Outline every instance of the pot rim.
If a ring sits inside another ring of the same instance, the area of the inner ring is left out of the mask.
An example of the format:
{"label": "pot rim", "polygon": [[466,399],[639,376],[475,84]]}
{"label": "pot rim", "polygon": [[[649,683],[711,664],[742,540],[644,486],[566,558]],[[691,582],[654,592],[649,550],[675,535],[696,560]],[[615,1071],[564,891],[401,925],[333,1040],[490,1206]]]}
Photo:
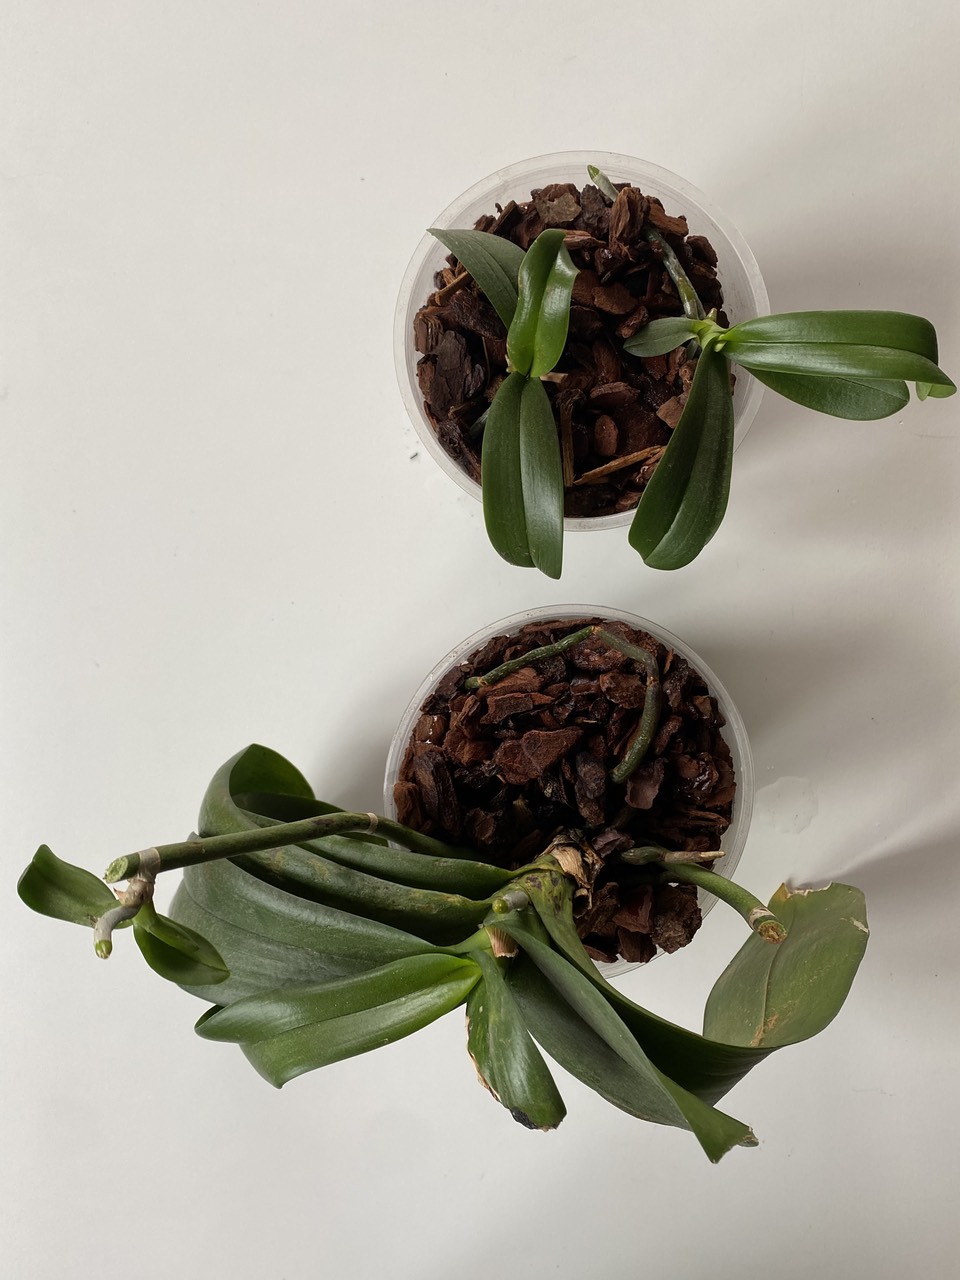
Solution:
{"label": "pot rim", "polygon": [[[442,228],[470,227],[480,213],[492,211],[495,201],[517,196],[526,182],[532,187],[559,176],[555,169],[574,169],[583,179],[588,164],[597,164],[615,181],[630,181],[649,194],[664,198],[667,212],[681,211],[693,221],[692,234],[706,234],[718,253],[720,278],[725,290],[725,305],[733,311],[733,323],[769,313],[769,300],[760,270],[752,251],[732,221],[695,186],[682,177],[654,163],[615,152],[571,151],[544,154],[503,166],[472,185],[435,217],[430,225]],[[413,317],[432,289],[432,274],[443,264],[448,251],[432,236],[426,233],[417,246],[402,279],[394,317],[394,355],[396,375],[407,415],[424,449],[450,478],[475,500],[481,500],[481,488],[443,449],[424,410],[415,373],[419,355],[413,347]],[[737,369],[734,450],[742,443],[759,409],[764,387],[745,370]],[[632,521],[635,509],[601,516],[564,518],[564,531],[594,531],[627,525]],[[735,275],[737,280],[739,305],[729,306]]]}
{"label": "pot rim", "polygon": [[[629,612],[606,606],[584,605],[545,605],[511,614],[478,630],[457,644],[434,665],[420,683],[400,719],[389,746],[384,777],[384,815],[396,819],[393,787],[398,778],[400,764],[423,701],[444,675],[496,634],[515,632],[529,622],[562,621],[594,617],[619,621],[646,632],[685,658],[702,677],[726,721],[722,734],[731,752],[737,785],[731,820],[723,840],[725,855],[715,869],[727,878],[732,876],[741,858],[751,822],[755,793],[755,778],[753,756],[743,719],[728,691],[706,662],[687,643],[659,624]],[[614,975],[630,971],[639,966],[619,960],[604,967],[604,973]],[[698,894],[702,915],[706,916],[717,901],[714,896],[701,890]]]}

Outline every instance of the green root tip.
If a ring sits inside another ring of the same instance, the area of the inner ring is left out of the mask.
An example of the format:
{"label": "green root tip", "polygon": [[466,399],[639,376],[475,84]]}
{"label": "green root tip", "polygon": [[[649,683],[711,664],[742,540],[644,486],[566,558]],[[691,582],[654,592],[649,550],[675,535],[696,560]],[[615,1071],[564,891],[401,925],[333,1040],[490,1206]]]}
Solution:
{"label": "green root tip", "polygon": [[108,939],[100,939],[95,944],[95,950],[98,957],[102,959],[108,959],[112,952],[112,942]]}

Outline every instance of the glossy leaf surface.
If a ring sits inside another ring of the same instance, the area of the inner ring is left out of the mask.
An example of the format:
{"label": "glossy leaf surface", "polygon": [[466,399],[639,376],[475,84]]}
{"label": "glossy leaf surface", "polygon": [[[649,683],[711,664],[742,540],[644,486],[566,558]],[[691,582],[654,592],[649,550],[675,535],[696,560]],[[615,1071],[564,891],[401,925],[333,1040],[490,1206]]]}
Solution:
{"label": "glossy leaf surface", "polygon": [[852,344],[881,347],[915,353],[935,363],[938,358],[937,338],[933,325],[922,317],[891,311],[838,310],[784,313],[757,317],[740,323],[729,330],[731,338],[753,343],[825,343]]}
{"label": "glossy leaf surface", "polygon": [[[511,880],[511,873],[486,863],[464,859],[435,857],[395,847],[377,838],[367,839],[350,835],[326,836],[320,839],[302,842],[298,847],[314,852],[343,866],[414,888],[438,889],[444,892],[485,897],[505,887]],[[244,810],[257,826],[265,828],[284,820]]]}
{"label": "glossy leaf surface", "polygon": [[706,1102],[716,1103],[756,1065],[770,1053],[770,1049],[745,1048],[708,1039],[658,1016],[632,1001],[619,988],[609,984],[583,947],[573,919],[571,885],[565,878],[544,876],[539,891],[531,891],[533,904],[555,946],[602,994],[634,1036],[654,1065],[673,1080]]}
{"label": "glossy leaf surface", "polygon": [[45,845],[41,845],[20,878],[17,888],[20,899],[34,911],[52,918],[91,927],[101,915],[117,906],[117,898],[104,882],[90,872],[60,859]]}
{"label": "glossy leaf surface", "polygon": [[490,407],[483,439],[481,471],[483,508],[486,529],[490,542],[499,555],[509,563],[522,567],[534,567],[528,544],[520,459],[520,406],[526,379],[522,373],[511,373],[501,384]]}
{"label": "glossy leaf surface", "polygon": [[430,233],[455,255],[461,264],[470,274],[493,306],[506,328],[510,326],[516,312],[518,300],[518,279],[525,252],[516,244],[495,234],[474,230],[451,230],[431,228]]}
{"label": "glossy leaf surface", "polygon": [[232,974],[219,990],[187,984],[192,994],[220,1002],[231,1001],[284,984],[306,985],[365,971],[389,961],[434,950],[431,944],[418,937],[375,920],[321,904],[271,885],[226,860],[186,869],[168,912],[174,920],[200,933],[214,945]]}
{"label": "glossy leaf surface", "polygon": [[542,383],[536,377],[526,381],[521,391],[520,414],[520,463],[523,510],[529,552],[535,566],[548,577],[559,579],[562,569],[564,494],[561,454],[558,432],[549,399]]}
{"label": "glossy leaf surface", "polygon": [[566,341],[573,285],[577,271],[564,245],[565,232],[558,228],[542,231],[524,256],[518,277],[519,297],[516,312],[507,335],[507,354],[511,370],[538,378],[552,369],[562,353]]}
{"label": "glossy leaf surface", "polygon": [[651,357],[668,353],[697,335],[693,324],[687,316],[681,317],[669,317],[653,320],[624,342],[624,350],[638,357]]}
{"label": "glossy leaf surface", "polygon": [[229,971],[222,958],[206,938],[195,931],[155,911],[151,904],[146,904],[138,913],[133,922],[135,940],[149,967],[166,979],[181,985],[216,986],[229,979]]}
{"label": "glossy leaf surface", "polygon": [[807,342],[765,342],[746,340],[732,329],[723,345],[723,354],[752,371],[769,371],[775,373],[795,373],[813,376],[881,380],[904,380],[945,386],[947,394],[956,389],[950,379],[930,360],[913,352],[883,347],[849,343]]}
{"label": "glossy leaf surface", "polygon": [[709,346],[701,352],[686,405],[666,449],[642,495],[630,531],[629,542],[652,568],[675,569],[692,562],[717,530],[727,507],[733,454],[734,413],[729,374],[725,361]]}
{"label": "glossy leaf surface", "polygon": [[[351,914],[360,914],[404,931],[417,932],[438,943],[453,943],[474,930],[486,911],[485,903],[454,894],[402,885],[356,870],[296,845],[234,858],[235,864],[254,876],[288,892]],[[222,834],[253,829],[259,824],[236,803],[236,795],[265,790],[268,780],[279,794],[310,788],[296,769],[276,753],[259,746],[247,749],[220,768],[208,788],[201,811],[202,834]],[[319,848],[323,841],[309,842]]]}
{"label": "glossy leaf surface", "polygon": [[206,1039],[239,1042],[255,1069],[276,1087],[305,1072],[388,1044],[420,1029],[463,1002],[481,974],[477,965],[470,960],[440,955],[410,957],[359,976],[308,989],[278,990],[211,1011],[197,1023],[197,1034]]}
{"label": "glossy leaf surface", "polygon": [[[605,1097],[619,1105],[616,1094],[628,1099],[631,1113],[654,1122],[692,1130],[711,1160],[718,1160],[731,1146],[755,1141],[749,1127],[706,1104],[657,1069],[608,1001],[583,974],[528,928],[518,912],[498,918],[497,925],[514,938],[579,1023],[579,1029],[553,1000],[540,1001],[534,1023],[530,1021],[528,1007],[524,1010],[530,1029],[549,1054]],[[628,1069],[628,1076],[611,1066],[610,1055],[599,1048],[597,1041]]]}
{"label": "glossy leaf surface", "polygon": [[936,398],[947,398],[955,393],[955,387],[952,382],[948,385],[923,382],[917,382],[916,386],[918,398],[923,400],[929,397]]}
{"label": "glossy leaf surface", "polygon": [[894,380],[883,381],[861,379],[807,376],[802,374],[790,374],[754,369],[752,374],[758,381],[784,397],[809,408],[841,418],[852,420],[874,420],[881,419],[901,410],[909,400],[909,391],[905,382]]}
{"label": "glossy leaf surface", "polygon": [[857,889],[840,883],[821,889],[778,889],[768,904],[789,930],[786,940],[773,948],[753,934],[718,980],[707,1001],[704,1019],[705,1035],[731,1043],[770,1049],[800,1042],[820,1032],[834,1018],[846,998],[865,951],[869,935],[863,894]]}
{"label": "glossy leaf surface", "polygon": [[467,999],[468,1050],[482,1082],[499,1102],[525,1127],[546,1130],[555,1128],[565,1116],[566,1109],[549,1069],[523,1022],[520,1012],[501,972],[500,963],[487,953],[477,952],[482,977]]}
{"label": "glossy leaf surface", "polygon": [[694,1130],[710,1161],[717,1161],[735,1145],[756,1145],[756,1140],[749,1127],[687,1094],[688,1115],[684,1115],[668,1096],[669,1082],[662,1076],[659,1087],[648,1075],[635,1070],[580,1018],[526,955],[515,959],[508,972],[508,984],[535,1039],[557,1063],[618,1108],[640,1119]]}

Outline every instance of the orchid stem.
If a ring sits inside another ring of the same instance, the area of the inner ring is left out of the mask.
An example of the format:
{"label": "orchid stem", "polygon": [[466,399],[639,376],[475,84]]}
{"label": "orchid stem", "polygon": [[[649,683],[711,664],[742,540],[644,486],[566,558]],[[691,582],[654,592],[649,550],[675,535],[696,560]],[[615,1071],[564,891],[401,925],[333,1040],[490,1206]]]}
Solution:
{"label": "orchid stem", "polygon": [[690,864],[675,864],[663,871],[663,879],[668,882],[684,882],[692,884],[709,892],[735,909],[761,938],[772,943],[782,942],[787,937],[787,930],[775,914],[750,892],[719,874],[704,867]]}

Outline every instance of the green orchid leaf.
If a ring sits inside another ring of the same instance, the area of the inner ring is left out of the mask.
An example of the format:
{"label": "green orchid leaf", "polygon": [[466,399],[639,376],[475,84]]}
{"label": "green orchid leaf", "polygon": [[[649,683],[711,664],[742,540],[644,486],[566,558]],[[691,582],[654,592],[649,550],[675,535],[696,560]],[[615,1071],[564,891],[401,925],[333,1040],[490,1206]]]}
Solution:
{"label": "green orchid leaf", "polygon": [[731,337],[751,343],[849,344],[880,347],[914,353],[934,363],[939,359],[935,327],[925,318],[891,311],[838,310],[785,313],[756,317],[734,326],[729,332]]}
{"label": "green orchid leaf", "polygon": [[483,439],[481,468],[483,511],[488,538],[499,555],[509,563],[522,567],[533,567],[533,560],[529,550],[524,505],[520,456],[520,410],[523,391],[527,381],[522,373],[511,373],[501,384],[491,405]]}
{"label": "green orchid leaf", "polygon": [[527,380],[522,389],[519,416],[521,489],[529,552],[536,567],[548,577],[559,579],[562,569],[564,491],[559,437],[550,402],[542,383],[535,378]]}
{"label": "green orchid leaf", "polygon": [[640,357],[652,357],[669,353],[697,335],[695,327],[696,322],[687,317],[669,317],[651,321],[623,343],[624,350],[633,355]]}
{"label": "green orchid leaf", "polygon": [[[504,888],[512,878],[511,872],[485,863],[460,858],[435,856],[390,846],[383,840],[376,837],[356,837],[351,835],[335,835],[301,842],[298,847],[314,852],[340,865],[404,885],[476,897],[486,897]],[[245,809],[245,813],[260,827],[265,828],[290,819],[266,816],[263,812],[252,812]],[[305,810],[309,807],[306,802],[297,801]],[[268,797],[261,797],[271,809]],[[313,816],[305,811],[300,817]]]}
{"label": "green orchid leaf", "polygon": [[229,971],[219,954],[206,938],[193,930],[159,913],[148,903],[140,909],[133,921],[134,937],[149,967],[167,980],[183,985],[208,987],[221,984],[229,978]]}
{"label": "green orchid leaf", "polygon": [[955,388],[953,384],[937,384],[925,382],[917,382],[916,387],[918,399],[923,400],[929,397],[938,398],[947,398],[955,393]]}
{"label": "green orchid leaf", "polygon": [[493,306],[506,328],[510,326],[516,312],[518,300],[518,278],[525,254],[519,246],[501,236],[476,230],[451,230],[431,228],[429,233],[439,240],[459,261],[472,277]]}
{"label": "green orchid leaf", "polygon": [[477,955],[482,977],[467,998],[468,1050],[481,1081],[496,1099],[511,1112],[513,1118],[526,1127],[546,1131],[557,1127],[565,1116],[566,1109],[549,1069],[526,1028],[497,961],[482,950]]}
{"label": "green orchid leaf", "polygon": [[901,410],[909,400],[909,390],[902,380],[879,380],[821,377],[754,370],[752,376],[769,388],[788,399],[812,409],[837,417],[853,420],[875,420],[887,417]]}
{"label": "green orchid leaf", "polygon": [[274,991],[209,1011],[197,1024],[196,1031],[204,1039],[239,1043],[256,1070],[277,1088],[307,1071],[386,1045],[417,1031],[462,1003],[480,977],[480,968],[471,960],[439,955],[422,955],[395,962],[356,977],[335,981],[320,987]]}
{"label": "green orchid leaf", "polygon": [[[704,1037],[654,1016],[606,982],[582,946],[573,920],[572,887],[564,876],[545,875],[529,890],[533,905],[553,943],[606,997],[657,1068],[705,1102],[716,1103],[753,1067],[775,1050],[811,1037],[823,1029],[841,1008],[863,953],[867,937],[863,897],[858,890],[838,885],[822,891],[790,891],[781,887],[769,905],[789,929],[787,939],[775,947],[753,935],[717,983],[705,1019]],[[757,1036],[761,1024],[767,1029]]]}
{"label": "green orchid leaf", "polygon": [[229,860],[186,868],[168,912],[175,921],[202,934],[217,950],[232,974],[221,990],[211,993],[203,986],[188,986],[192,994],[223,1003],[282,985],[312,984],[369,970],[389,961],[434,950],[431,944],[412,933],[293,894],[250,874]]}
{"label": "green orchid leaf", "polygon": [[202,837],[243,829],[254,824],[246,819],[238,826],[240,808],[236,796],[257,793],[315,802],[314,791],[298,769],[277,752],[258,744],[253,744],[239,752],[223,764],[211,780],[202,802],[198,823],[198,832]]}
{"label": "green orchid leaf", "polygon": [[630,545],[640,553],[647,565],[660,569],[677,569],[691,562],[715,534],[725,513],[729,492],[733,450],[734,414],[728,368],[710,345],[701,352],[683,413],[638,505],[629,536]]}
{"label": "green orchid leaf", "polygon": [[760,342],[747,340],[731,329],[721,345],[724,355],[751,371],[794,374],[824,377],[923,382],[948,388],[943,394],[952,394],[956,389],[951,380],[930,360],[913,352],[884,347],[849,343],[807,342]]}
{"label": "green orchid leaf", "polygon": [[806,1040],[825,1028],[843,1005],[864,954],[869,934],[863,894],[852,886],[833,884],[821,889],[778,889],[769,904],[788,929],[787,939],[773,948],[755,935],[749,938],[715,985],[707,1001],[704,1018],[704,1034],[733,1044],[770,1049]]}
{"label": "green orchid leaf", "polygon": [[[556,1060],[583,1079],[582,1071],[592,1075],[598,1046],[588,1039],[590,1033],[628,1067],[634,1079],[630,1093],[638,1115],[655,1122],[692,1130],[711,1160],[717,1160],[733,1145],[754,1141],[750,1128],[707,1105],[657,1069],[611,1005],[579,969],[554,950],[535,915],[513,912],[495,918],[497,925],[521,946],[578,1021],[588,1048],[569,1056],[570,1024],[565,1035],[554,1029],[567,1056]],[[539,1030],[528,1021],[531,1031],[550,1055],[556,1057],[553,1044],[542,1039]],[[606,1098],[610,1095],[591,1080],[585,1080]]]}
{"label": "green orchid leaf", "polygon": [[540,934],[532,927],[536,920],[515,911],[496,918],[496,925],[518,943],[581,1019],[626,1062],[641,1073],[652,1076],[654,1070],[635,1039],[609,1004],[579,970],[552,948],[546,934]]}
{"label": "green orchid leaf", "polygon": [[105,883],[89,871],[61,860],[45,845],[41,845],[19,879],[17,891],[22,901],[35,912],[53,918],[90,927],[107,911],[117,906],[117,898]]}
{"label": "green orchid leaf", "polygon": [[[325,841],[308,841],[304,847],[290,846],[236,857],[234,864],[258,878],[299,897],[305,897],[350,914],[363,915],[403,931],[423,933],[433,942],[450,945],[475,930],[488,908],[484,899],[474,900],[463,895],[408,886],[359,871],[315,852]],[[261,790],[256,781],[269,774],[280,792],[309,789],[294,767],[264,747],[249,748],[221,767],[209,786],[200,812],[203,836],[246,831],[260,826],[256,819],[237,805],[236,795]]]}
{"label": "green orchid leaf", "polygon": [[519,272],[519,297],[516,311],[507,335],[507,354],[511,370],[534,377],[550,372],[561,356],[567,337],[571,297],[577,270],[564,246],[565,232],[558,228],[543,231],[527,251]]}
{"label": "green orchid leaf", "polygon": [[583,947],[574,922],[572,902],[573,890],[570,881],[562,875],[543,875],[537,887],[527,887],[533,906],[557,950],[579,969],[613,1007],[654,1065],[667,1076],[705,1102],[715,1104],[756,1065],[773,1051],[767,1048],[748,1048],[716,1042],[669,1022],[633,1002],[621,991],[606,981]]}
{"label": "green orchid leaf", "polygon": [[756,1139],[749,1127],[686,1093],[659,1072],[638,1072],[600,1036],[585,1024],[527,955],[522,955],[512,962],[506,977],[528,1029],[550,1057],[571,1074],[621,1110],[640,1119],[692,1130],[711,1161],[716,1162],[735,1145],[756,1145]]}

